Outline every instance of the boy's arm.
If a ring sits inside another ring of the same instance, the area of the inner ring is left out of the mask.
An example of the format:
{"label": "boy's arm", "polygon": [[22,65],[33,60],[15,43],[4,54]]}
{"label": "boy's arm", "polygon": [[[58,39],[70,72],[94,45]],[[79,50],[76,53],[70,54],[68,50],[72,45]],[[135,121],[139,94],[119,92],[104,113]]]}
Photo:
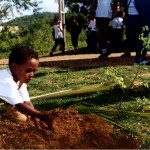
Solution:
{"label": "boy's arm", "polygon": [[35,109],[30,101],[30,103],[28,102],[24,102],[26,103],[19,103],[15,105],[18,110],[27,115],[30,115],[32,117],[36,117],[40,119],[43,119],[44,115],[44,113]]}
{"label": "boy's arm", "polygon": [[98,0],[93,0],[93,1],[90,7],[90,13],[91,13],[96,9],[97,5],[98,1],[97,3]]}

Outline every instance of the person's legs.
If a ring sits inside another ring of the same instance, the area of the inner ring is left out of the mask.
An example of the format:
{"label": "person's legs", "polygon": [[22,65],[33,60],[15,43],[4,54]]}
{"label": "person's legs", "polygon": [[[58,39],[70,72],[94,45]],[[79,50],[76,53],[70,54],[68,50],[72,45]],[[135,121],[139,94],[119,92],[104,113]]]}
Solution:
{"label": "person's legs", "polygon": [[59,40],[57,39],[55,39],[55,43],[49,55],[49,56],[53,56],[53,53],[56,49],[59,44]]}
{"label": "person's legs", "polygon": [[[91,51],[92,46],[91,39],[91,31],[87,31],[87,50],[90,51]],[[97,35],[96,34],[96,36],[97,36]]]}
{"label": "person's legs", "polygon": [[62,54],[65,54],[65,45],[64,38],[59,38],[58,40],[60,45],[60,49],[62,52]]}
{"label": "person's legs", "polygon": [[98,42],[101,56],[105,57],[109,56],[107,54],[107,48],[106,44],[107,38],[107,32],[109,24],[110,19],[108,18],[96,18],[97,33],[98,35]]}
{"label": "person's legs", "polygon": [[126,52],[120,57],[128,57],[130,56],[130,52],[133,51],[137,50],[136,49],[136,47],[138,39],[139,33],[141,32],[140,28],[141,30],[141,26],[139,20],[139,16],[137,15],[129,15],[127,16],[126,27],[126,33],[127,45]]}
{"label": "person's legs", "polygon": [[134,63],[136,64],[140,64],[141,60],[141,56],[142,46],[142,41],[140,40],[138,40],[137,45],[136,51],[135,62]]}
{"label": "person's legs", "polygon": [[96,31],[92,31],[91,34],[91,41],[92,51],[97,51],[97,32]]}
{"label": "person's legs", "polygon": [[71,38],[72,44],[74,48],[74,50],[76,50],[78,46],[78,34],[76,33],[71,33]]}

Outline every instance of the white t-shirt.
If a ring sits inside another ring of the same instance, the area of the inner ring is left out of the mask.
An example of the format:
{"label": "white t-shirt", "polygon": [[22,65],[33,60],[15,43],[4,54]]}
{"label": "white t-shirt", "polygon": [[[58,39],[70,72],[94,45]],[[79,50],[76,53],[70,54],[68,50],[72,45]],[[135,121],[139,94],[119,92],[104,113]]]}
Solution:
{"label": "white t-shirt", "polygon": [[55,39],[62,38],[63,38],[63,36],[60,26],[56,25],[53,26],[55,34]]}
{"label": "white t-shirt", "polygon": [[120,17],[116,17],[111,21],[110,26],[112,26],[113,29],[122,29],[123,22],[123,18]]}
{"label": "white t-shirt", "polygon": [[[128,14],[131,15],[138,15],[139,14],[135,6],[134,1],[136,0],[131,0],[131,3],[130,0],[128,0],[127,6],[128,5],[129,5],[128,8]],[[130,1],[130,5],[129,3]]]}
{"label": "white t-shirt", "polygon": [[12,105],[15,105],[19,103],[23,103],[25,101],[30,101],[29,94],[27,90],[27,86],[24,82],[22,85],[18,90],[19,85],[19,81],[17,84],[13,79],[13,77],[9,69],[7,68],[8,69],[4,69],[0,70],[0,99],[1,99]]}
{"label": "white t-shirt", "polygon": [[90,22],[88,26],[88,28],[91,28],[91,31],[97,31],[96,24],[96,19],[92,20],[90,20]]}
{"label": "white t-shirt", "polygon": [[96,12],[96,17],[112,18],[110,17],[112,17],[112,11],[111,4],[111,0],[98,0],[98,2]]}

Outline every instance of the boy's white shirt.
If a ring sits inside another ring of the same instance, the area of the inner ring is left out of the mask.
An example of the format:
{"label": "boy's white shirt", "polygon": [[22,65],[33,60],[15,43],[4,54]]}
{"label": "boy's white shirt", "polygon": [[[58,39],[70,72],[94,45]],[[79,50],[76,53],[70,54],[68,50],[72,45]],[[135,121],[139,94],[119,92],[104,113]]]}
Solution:
{"label": "boy's white shirt", "polygon": [[63,38],[63,35],[60,27],[57,26],[59,25],[55,25],[53,26],[55,33],[55,39],[62,38]]}
{"label": "boy's white shirt", "polygon": [[25,101],[30,101],[29,94],[27,88],[27,86],[24,82],[20,88],[19,87],[19,81],[17,84],[13,79],[13,77],[9,69],[7,68],[8,69],[4,69],[0,70],[0,98],[8,103],[12,105],[15,105],[19,103],[23,103]]}
{"label": "boy's white shirt", "polygon": [[[128,14],[131,15],[139,15],[139,14],[135,6],[134,1],[136,0],[131,0],[131,3],[130,0],[128,0],[127,4],[128,3],[129,4],[128,9]],[[130,1],[130,5],[129,3]]]}
{"label": "boy's white shirt", "polygon": [[98,0],[96,11],[96,17],[98,17],[111,18],[112,16],[112,11],[111,4],[112,0]]}
{"label": "boy's white shirt", "polygon": [[123,23],[123,18],[119,17],[115,17],[110,23],[110,27],[111,25],[113,29],[122,29]]}
{"label": "boy's white shirt", "polygon": [[91,28],[91,31],[97,31],[96,26],[96,19],[92,20],[90,20],[90,22],[88,26],[88,28]]}

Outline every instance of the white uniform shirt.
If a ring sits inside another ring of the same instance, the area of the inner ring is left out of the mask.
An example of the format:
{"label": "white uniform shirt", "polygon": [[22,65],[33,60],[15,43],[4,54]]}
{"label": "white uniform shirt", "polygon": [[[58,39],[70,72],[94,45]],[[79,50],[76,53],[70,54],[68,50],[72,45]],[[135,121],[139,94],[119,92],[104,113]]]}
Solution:
{"label": "white uniform shirt", "polygon": [[98,0],[96,12],[96,17],[98,17],[111,18],[112,16],[112,11],[111,4],[111,0]]}
{"label": "white uniform shirt", "polygon": [[55,25],[53,26],[55,34],[55,39],[62,38],[63,38],[63,35],[61,29],[58,25]]}
{"label": "white uniform shirt", "polygon": [[91,31],[97,31],[96,26],[96,19],[92,20],[90,20],[90,22],[88,26],[88,28],[91,28]]}
{"label": "white uniform shirt", "polygon": [[8,69],[4,69],[0,70],[0,99],[1,99],[12,105],[17,105],[15,104],[21,103],[25,101],[30,101],[29,94],[27,90],[27,86],[24,82],[22,85],[18,90],[19,85],[19,81],[17,84],[13,79],[13,77],[9,69],[7,68]]}
{"label": "white uniform shirt", "polygon": [[116,17],[111,21],[110,25],[111,25],[113,29],[122,29],[123,23],[123,18],[120,17]]}
{"label": "white uniform shirt", "polygon": [[[130,0],[128,0],[127,6],[128,5],[129,5],[128,8],[128,14],[131,15],[138,15],[139,14],[135,6],[134,1],[136,0],[131,0],[131,3]],[[130,1],[130,5],[129,3]]]}

